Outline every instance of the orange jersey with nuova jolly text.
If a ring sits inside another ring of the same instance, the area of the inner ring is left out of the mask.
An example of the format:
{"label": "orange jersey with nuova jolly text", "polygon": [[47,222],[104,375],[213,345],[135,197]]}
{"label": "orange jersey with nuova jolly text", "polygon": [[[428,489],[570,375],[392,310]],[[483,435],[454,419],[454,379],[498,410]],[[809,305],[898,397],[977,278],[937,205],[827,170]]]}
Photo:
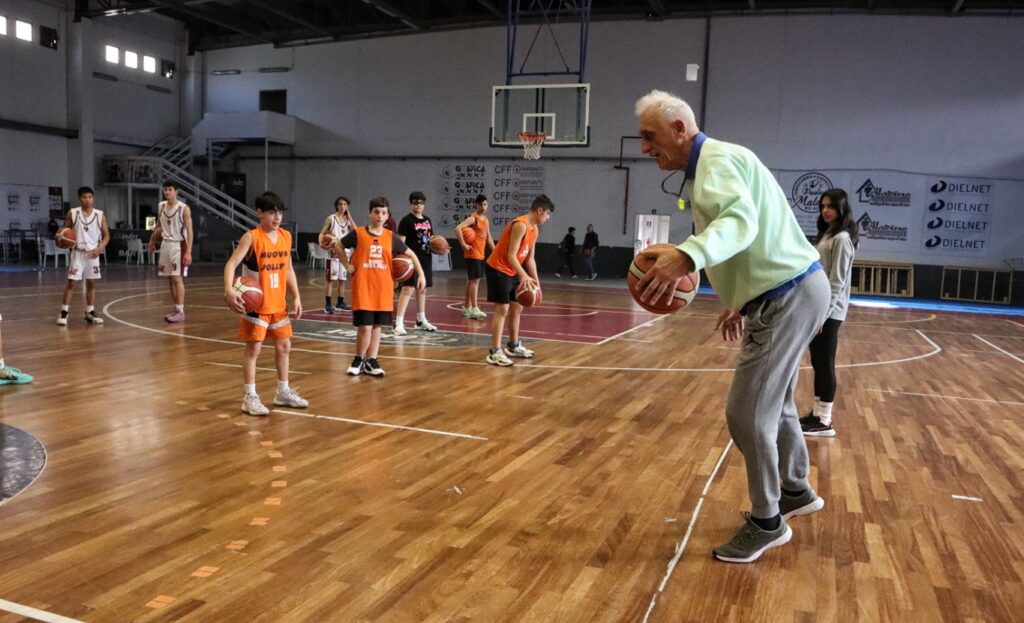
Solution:
{"label": "orange jersey with nuova jolly text", "polygon": [[356,270],[352,278],[352,287],[353,309],[371,311],[392,311],[394,288],[391,270],[394,232],[383,228],[379,235],[371,234],[366,227],[358,227],[355,231],[357,238],[351,261]]}
{"label": "orange jersey with nuova jolly text", "polygon": [[507,225],[487,260],[487,264],[502,273],[511,276],[516,274],[515,270],[508,261],[508,254],[513,226],[517,222],[521,222],[528,228],[516,252],[516,256],[521,266],[529,256],[538,235],[539,227],[530,224],[528,214],[516,218]]}
{"label": "orange jersey with nuova jolly text", "polygon": [[288,277],[291,270],[291,234],[286,229],[277,229],[277,242],[272,242],[267,232],[260,228],[248,231],[252,238],[252,246],[243,263],[242,274],[258,281],[259,286],[263,293],[263,304],[256,312],[262,315],[285,313],[287,310],[286,294]]}

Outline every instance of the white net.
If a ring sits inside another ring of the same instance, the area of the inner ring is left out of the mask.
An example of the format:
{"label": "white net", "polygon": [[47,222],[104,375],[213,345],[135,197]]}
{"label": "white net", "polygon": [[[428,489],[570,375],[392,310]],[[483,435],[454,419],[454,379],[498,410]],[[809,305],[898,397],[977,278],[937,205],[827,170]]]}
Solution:
{"label": "white net", "polygon": [[546,134],[542,133],[519,133],[518,136],[524,148],[524,159],[531,160],[539,160],[541,157],[541,148],[546,138]]}

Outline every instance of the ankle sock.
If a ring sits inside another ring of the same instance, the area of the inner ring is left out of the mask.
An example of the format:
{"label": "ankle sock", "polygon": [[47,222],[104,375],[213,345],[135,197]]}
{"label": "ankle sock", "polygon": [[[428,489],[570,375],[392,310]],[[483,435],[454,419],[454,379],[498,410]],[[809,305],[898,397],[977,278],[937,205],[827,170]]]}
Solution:
{"label": "ankle sock", "polygon": [[289,389],[289,381],[287,380],[281,381],[283,380],[278,380],[277,385],[277,392],[281,392]]}
{"label": "ankle sock", "polygon": [[245,392],[247,396],[250,395],[254,396],[258,394],[256,394],[256,384],[244,384]]}
{"label": "ankle sock", "polygon": [[61,311],[65,313],[69,312],[69,305],[62,305],[61,307]]}
{"label": "ankle sock", "polygon": [[781,526],[781,515],[777,514],[770,518],[759,518],[751,515],[750,520],[757,526],[763,530],[768,531],[775,531]]}
{"label": "ankle sock", "polygon": [[331,304],[331,298],[330,296],[326,296],[325,299],[325,307],[329,307]]}

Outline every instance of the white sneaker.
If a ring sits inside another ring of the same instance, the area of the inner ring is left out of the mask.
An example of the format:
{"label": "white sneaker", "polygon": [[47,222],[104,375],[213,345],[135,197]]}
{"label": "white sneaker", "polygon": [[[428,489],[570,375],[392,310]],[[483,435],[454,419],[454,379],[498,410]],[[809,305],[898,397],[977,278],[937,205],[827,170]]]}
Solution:
{"label": "white sneaker", "polygon": [[461,309],[461,316],[468,318],[473,318],[473,312],[474,308],[462,306]]}
{"label": "white sneaker", "polygon": [[283,390],[279,390],[274,397],[274,404],[280,406],[286,406],[296,408],[304,408],[308,406],[308,401],[300,396],[294,389],[289,387]]}
{"label": "white sneaker", "polygon": [[264,405],[262,403],[258,395],[253,394],[249,394],[244,397],[241,408],[242,412],[255,416],[265,416],[270,413],[269,409]]}
{"label": "white sneaker", "polygon": [[521,342],[514,348],[506,344],[505,352],[510,356],[525,358],[534,358],[534,352],[524,347]]}
{"label": "white sneaker", "polygon": [[489,353],[486,359],[485,358],[486,363],[497,366],[511,366],[515,363],[509,359],[501,349],[499,349],[492,353]]}
{"label": "white sneaker", "polygon": [[358,355],[353,358],[351,363],[346,372],[349,375],[356,376],[360,375],[363,369],[364,359]]}
{"label": "white sneaker", "polygon": [[427,320],[417,321],[415,328],[422,331],[433,332],[437,331],[437,327],[433,325]]}
{"label": "white sneaker", "polygon": [[396,324],[393,330],[393,335],[400,336],[404,336],[408,333],[403,324]]}
{"label": "white sneaker", "polygon": [[471,315],[469,317],[473,319],[481,320],[486,318],[487,314],[478,307],[473,307],[471,311]]}
{"label": "white sneaker", "polygon": [[56,322],[57,325],[62,326],[67,326],[68,312],[62,310],[60,313]]}
{"label": "white sneaker", "polygon": [[99,324],[103,324],[104,320],[95,313],[95,311],[91,311],[85,314],[85,319],[88,324],[98,325]]}

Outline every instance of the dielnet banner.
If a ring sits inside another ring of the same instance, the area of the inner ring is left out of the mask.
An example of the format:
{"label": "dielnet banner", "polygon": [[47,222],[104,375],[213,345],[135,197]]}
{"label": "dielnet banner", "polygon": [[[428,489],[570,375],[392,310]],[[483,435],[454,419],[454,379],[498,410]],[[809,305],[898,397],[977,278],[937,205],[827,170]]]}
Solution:
{"label": "dielnet banner", "polygon": [[775,170],[776,175],[805,234],[817,236],[818,202],[822,193],[830,188],[841,188],[847,191],[854,218],[859,226],[860,245],[857,255],[858,259],[920,264],[981,266],[1006,269],[1005,259],[1024,255],[1020,242],[1024,229],[1024,181],[921,174],[885,170],[805,171]]}

